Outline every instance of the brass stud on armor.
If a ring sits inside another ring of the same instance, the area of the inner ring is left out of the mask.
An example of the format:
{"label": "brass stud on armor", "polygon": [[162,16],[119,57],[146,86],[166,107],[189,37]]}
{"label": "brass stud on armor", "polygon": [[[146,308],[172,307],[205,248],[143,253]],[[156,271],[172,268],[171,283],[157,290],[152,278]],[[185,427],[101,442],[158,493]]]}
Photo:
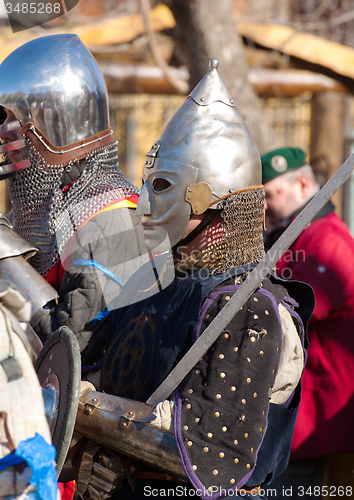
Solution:
{"label": "brass stud on armor", "polygon": [[231,484],[235,484],[236,480],[235,482],[235,479],[231,479],[230,482]]}
{"label": "brass stud on armor", "polygon": [[207,319],[211,316],[210,315],[208,312],[205,316],[206,320]]}
{"label": "brass stud on armor", "polygon": [[216,417],[220,417],[220,412],[216,411],[218,412],[214,412],[216,413],[214,414]]}
{"label": "brass stud on armor", "polygon": [[224,359],[224,355],[223,354],[219,354],[219,358],[222,359]]}
{"label": "brass stud on armor", "polygon": [[185,428],[183,429],[187,431],[188,430],[188,426],[186,425],[185,424],[183,428]]}
{"label": "brass stud on armor", "polygon": [[219,455],[220,458],[224,458],[225,454],[222,452],[220,452]]}
{"label": "brass stud on armor", "polygon": [[193,443],[191,442],[193,441],[188,441],[187,444],[190,448],[191,447]]}
{"label": "brass stud on armor", "polygon": [[194,465],[192,466],[193,470],[197,470],[197,465]]}
{"label": "brass stud on armor", "polygon": [[231,389],[231,391],[236,391],[236,387],[234,386],[232,386]]}
{"label": "brass stud on armor", "polygon": [[252,454],[254,452],[254,448],[252,446],[251,450]]}
{"label": "brass stud on armor", "polygon": [[225,427],[222,427],[222,431],[225,432],[227,431],[227,427],[223,426]]}
{"label": "brass stud on armor", "polygon": [[244,399],[242,399],[242,403],[245,404],[246,404],[246,400]]}
{"label": "brass stud on armor", "polygon": [[186,406],[187,409],[191,409],[191,405],[189,402]]}
{"label": "brass stud on armor", "polygon": [[247,383],[251,383],[251,378],[247,378]]}
{"label": "brass stud on armor", "polygon": [[249,434],[248,436],[248,433],[245,433],[244,436],[246,438],[248,438]]}
{"label": "brass stud on armor", "polygon": [[227,333],[225,333],[224,336],[226,339],[229,338],[229,334]]}
{"label": "brass stud on armor", "polygon": [[254,319],[258,319],[258,315],[255,314],[254,317]]}
{"label": "brass stud on armor", "polygon": [[216,394],[216,399],[221,399],[221,394]]}
{"label": "brass stud on armor", "polygon": [[268,310],[265,310],[265,314],[268,315],[270,314]]}
{"label": "brass stud on armor", "polygon": [[214,469],[213,471],[213,475],[218,475],[218,470]]}
{"label": "brass stud on armor", "polygon": [[239,459],[237,458],[235,458],[234,461],[235,464],[239,463]]}
{"label": "brass stud on armor", "polygon": [[209,448],[208,447],[204,447],[203,450],[203,451],[207,453],[208,451],[209,453]]}
{"label": "brass stud on armor", "polygon": [[225,297],[226,302],[227,301],[230,300],[230,296],[228,295],[226,296]]}
{"label": "brass stud on armor", "polygon": [[210,438],[212,438],[213,434],[210,432],[206,435]]}
{"label": "brass stud on armor", "polygon": [[253,395],[254,399],[255,398],[257,397],[257,393],[255,392]]}
{"label": "brass stud on armor", "polygon": [[261,350],[259,354],[262,356],[264,355],[264,351]]}
{"label": "brass stud on armor", "polygon": [[260,429],[260,432],[264,431],[263,430],[262,426]]}
{"label": "brass stud on armor", "polygon": [[257,302],[258,302],[258,298],[256,297],[254,297],[254,301]]}
{"label": "brass stud on armor", "polygon": [[200,374],[200,370],[198,368],[195,372],[197,375]]}
{"label": "brass stud on armor", "polygon": [[238,445],[238,440],[234,440],[234,444],[237,445]]}
{"label": "brass stud on armor", "polygon": [[252,465],[248,464],[245,466],[249,469],[252,467],[250,466]]}
{"label": "brass stud on armor", "polygon": [[239,348],[236,346],[234,349],[235,352],[237,352]]}
{"label": "brass stud on armor", "polygon": [[246,359],[248,360],[246,361],[251,362],[251,359],[249,358]]}
{"label": "brass stud on armor", "polygon": [[199,417],[196,417],[195,420],[196,423],[199,423],[200,419]]}
{"label": "brass stud on armor", "polygon": [[251,337],[251,342],[255,342],[256,341],[255,337]]}
{"label": "brass stud on armor", "polygon": [[225,373],[223,372],[221,372],[220,375],[221,378],[225,378]]}
{"label": "brass stud on armor", "polygon": [[193,389],[189,389],[188,392],[190,394],[194,393],[193,392]]}

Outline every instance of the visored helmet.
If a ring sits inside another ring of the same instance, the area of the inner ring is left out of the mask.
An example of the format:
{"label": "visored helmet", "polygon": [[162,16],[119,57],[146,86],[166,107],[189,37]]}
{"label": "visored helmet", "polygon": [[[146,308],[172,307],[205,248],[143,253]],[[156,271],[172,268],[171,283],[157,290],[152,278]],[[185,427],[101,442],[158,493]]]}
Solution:
{"label": "visored helmet", "polygon": [[195,183],[187,187],[185,199],[192,206],[192,213],[202,213],[208,208],[217,208],[217,201],[235,191],[254,186],[260,186],[262,182],[261,165],[258,150],[249,132],[230,95],[217,71],[218,63],[214,58],[210,63],[210,70],[195,88],[167,125],[158,140],[147,155],[144,171],[147,177],[152,168],[163,169],[164,163],[175,162],[175,170],[179,170],[181,165],[188,165],[194,168],[196,173]]}
{"label": "visored helmet", "polygon": [[[218,62],[214,58],[210,63],[210,70],[191,93],[169,122],[160,136],[148,153],[144,168],[144,181],[137,208],[137,215],[148,216],[150,220],[142,221],[146,228],[145,241],[149,247],[163,250],[166,246],[167,239],[160,243],[167,232],[170,246],[185,244],[184,237],[191,214],[202,214],[209,209],[217,215],[219,211],[224,219],[224,247],[236,248],[237,257],[228,257],[230,265],[240,265],[244,263],[258,261],[263,254],[262,229],[264,206],[264,191],[262,185],[261,163],[257,148],[244,122],[217,71]],[[201,223],[193,232],[194,237],[203,225]]]}

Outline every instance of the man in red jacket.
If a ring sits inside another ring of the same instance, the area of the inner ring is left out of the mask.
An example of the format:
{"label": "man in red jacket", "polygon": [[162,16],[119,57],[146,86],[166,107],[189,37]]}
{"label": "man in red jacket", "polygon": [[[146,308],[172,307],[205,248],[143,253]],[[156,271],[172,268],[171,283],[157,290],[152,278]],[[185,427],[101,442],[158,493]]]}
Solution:
{"label": "man in red jacket", "polygon": [[[352,336],[354,320],[354,240],[344,222],[335,214],[333,204],[329,201],[307,228],[302,233],[277,263],[277,274],[283,278],[306,282],[311,285],[315,293],[316,306],[308,326],[309,349],[307,362],[302,380],[302,397],[293,439],[291,459],[288,469],[276,482],[279,497],[312,497],[317,495],[350,496],[354,493],[354,428],[352,424],[354,412],[354,340]],[[295,148],[281,148],[269,152],[261,157],[263,181],[266,194],[266,221],[265,246],[267,251],[319,189],[312,168],[305,161],[306,155],[302,150]]]}

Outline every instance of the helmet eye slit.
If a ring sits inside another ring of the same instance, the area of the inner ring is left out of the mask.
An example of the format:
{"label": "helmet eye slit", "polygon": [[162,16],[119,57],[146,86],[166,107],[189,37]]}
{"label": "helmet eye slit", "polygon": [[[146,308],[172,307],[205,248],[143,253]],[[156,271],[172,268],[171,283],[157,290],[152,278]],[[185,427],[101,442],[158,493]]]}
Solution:
{"label": "helmet eye slit", "polygon": [[156,193],[161,192],[167,190],[173,184],[167,180],[161,177],[157,177],[153,180],[152,184],[152,188]]}

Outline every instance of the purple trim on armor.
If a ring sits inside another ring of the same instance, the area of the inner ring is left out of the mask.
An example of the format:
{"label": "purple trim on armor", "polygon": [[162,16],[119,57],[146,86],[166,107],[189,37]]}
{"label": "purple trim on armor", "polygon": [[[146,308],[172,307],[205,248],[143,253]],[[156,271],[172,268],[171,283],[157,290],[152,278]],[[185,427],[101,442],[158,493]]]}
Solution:
{"label": "purple trim on armor", "polygon": [[[175,437],[178,449],[184,469],[189,480],[194,488],[207,495],[201,495],[201,499],[217,500],[226,496],[225,494],[219,493],[212,496],[208,494],[207,489],[196,475],[193,469],[183,442],[183,438],[181,430],[182,403],[182,399],[177,388],[174,393],[175,399],[175,413],[174,417]],[[252,474],[254,467],[250,472],[246,474],[238,484],[231,488],[225,489],[226,495],[228,491],[236,490],[244,485]]]}
{"label": "purple trim on armor", "polygon": [[84,366],[81,367],[81,373],[83,374],[95,369],[102,367],[104,359],[106,358],[102,357],[98,362],[92,365],[88,365]]}
{"label": "purple trim on armor", "polygon": [[[194,488],[203,492],[207,493],[206,488],[194,472],[185,447],[183,442],[183,438],[181,428],[182,406],[182,399],[177,388],[174,393],[175,397],[175,413],[174,417],[175,437],[183,466],[187,476]],[[233,285],[220,288],[211,292],[201,308],[198,319],[193,332],[193,343],[198,339],[201,325],[207,310],[219,294],[227,292],[235,292],[239,289],[241,285]],[[256,460],[254,467],[233,487],[225,489],[225,495],[222,493],[218,493],[212,496],[207,495],[200,498],[211,500],[217,500],[226,496],[229,491],[236,490],[243,486],[251,476],[256,465]],[[282,334],[282,348],[283,346],[283,331],[278,306],[273,295],[267,290],[261,289],[257,291],[267,297],[271,302],[274,310],[275,310]],[[268,425],[269,403],[266,419],[265,431],[255,453],[256,459],[260,448],[267,430]],[[280,357],[278,367],[280,363]]]}
{"label": "purple trim on armor", "polygon": [[283,405],[283,407],[284,405],[287,409],[288,407],[291,402],[294,395],[295,391],[292,391],[292,392],[289,397],[285,402]]}
{"label": "purple trim on armor", "polygon": [[[300,324],[303,330],[303,332],[301,337],[301,341],[302,347],[304,354],[304,364],[306,364],[307,358],[307,352],[305,348],[304,341],[305,343],[305,329],[301,318],[298,313],[291,308],[287,302],[282,301],[281,303],[288,311],[291,315],[292,316],[296,317]],[[286,301],[290,297],[285,297]]]}
{"label": "purple trim on armor", "polygon": [[227,292],[234,292],[242,285],[232,285],[230,286],[221,288],[217,290],[213,290],[207,298],[204,303],[200,311],[197,322],[194,328],[193,333],[193,343],[199,338],[199,333],[203,319],[208,309],[215,299],[220,293]]}
{"label": "purple trim on armor", "polygon": [[284,297],[283,301],[285,301],[290,302],[293,306],[297,308],[298,306],[299,308],[299,303],[294,299],[288,295]]}

